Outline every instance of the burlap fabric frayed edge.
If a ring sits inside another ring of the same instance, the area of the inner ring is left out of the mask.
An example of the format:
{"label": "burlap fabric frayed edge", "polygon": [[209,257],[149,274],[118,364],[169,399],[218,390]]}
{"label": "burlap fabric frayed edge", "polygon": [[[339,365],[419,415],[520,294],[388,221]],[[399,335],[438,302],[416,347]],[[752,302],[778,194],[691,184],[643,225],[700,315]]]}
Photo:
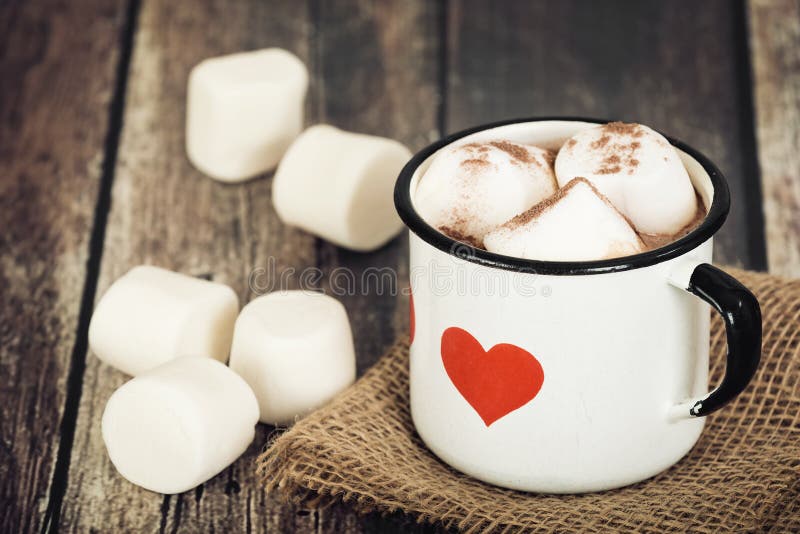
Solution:
{"label": "burlap fabric frayed edge", "polygon": [[[340,501],[353,505],[358,511],[391,513],[400,510],[426,522],[471,532],[633,531],[642,532],[687,531],[698,532],[753,531],[800,532],[800,283],[766,275],[727,269],[755,292],[763,308],[764,333],[762,363],[752,385],[736,401],[711,417],[697,446],[679,464],[650,480],[614,491],[581,495],[537,495],[501,489],[464,476],[437,460],[424,446],[414,430],[408,408],[407,340],[399,342],[351,388],[271,441],[258,460],[258,471],[268,492],[279,490],[282,498],[310,507],[325,507]],[[716,383],[724,370],[725,338],[723,324],[716,316],[712,322],[711,345],[712,356],[711,383]]]}

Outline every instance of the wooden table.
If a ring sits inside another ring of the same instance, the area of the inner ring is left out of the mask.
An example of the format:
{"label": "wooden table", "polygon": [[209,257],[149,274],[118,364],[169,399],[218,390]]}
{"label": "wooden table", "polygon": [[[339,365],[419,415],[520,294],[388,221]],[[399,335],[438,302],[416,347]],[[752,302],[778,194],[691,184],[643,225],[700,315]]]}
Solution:
{"label": "wooden table", "polygon": [[[277,45],[303,57],[311,73],[307,123],[328,122],[350,130],[395,137],[416,150],[447,132],[506,117],[561,114],[610,117],[647,123],[697,146],[719,164],[732,187],[733,211],[715,243],[718,262],[800,276],[800,4],[797,0],[703,1],[506,1],[448,0],[368,1],[78,0],[4,1],[0,1],[0,438],[0,531],[17,533],[60,529],[71,532],[212,532],[265,531],[376,532],[430,530],[401,515],[360,517],[347,507],[308,512],[261,492],[252,462],[272,428],[260,427],[254,444],[240,461],[196,490],[170,498],[142,490],[118,477],[105,454],[98,421],[110,393],[129,378],[99,361],[87,348],[87,331],[93,305],[115,278],[137,263],[150,263],[231,284],[244,302],[251,298],[247,275],[275,257],[277,269],[317,267],[326,273],[341,265],[359,272],[370,266],[389,266],[406,275],[407,238],[403,235],[374,254],[351,253],[280,223],[271,205],[270,175],[242,185],[222,185],[202,176],[187,161],[184,150],[184,101],[188,70],[204,57]],[[389,296],[362,295],[344,298],[355,332],[360,373],[407,327],[407,301]]]}

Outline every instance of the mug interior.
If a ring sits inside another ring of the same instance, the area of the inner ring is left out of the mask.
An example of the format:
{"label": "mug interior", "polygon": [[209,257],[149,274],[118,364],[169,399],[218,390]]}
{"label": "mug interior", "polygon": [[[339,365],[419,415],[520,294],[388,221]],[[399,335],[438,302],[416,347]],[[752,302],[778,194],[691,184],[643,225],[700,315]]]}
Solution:
{"label": "mug interior", "polygon": [[592,119],[555,119],[524,119],[502,122],[459,132],[429,146],[415,155],[402,171],[395,188],[395,204],[402,221],[420,238],[439,249],[452,254],[456,251],[460,258],[487,266],[516,271],[546,274],[598,274],[642,267],[670,259],[695,248],[708,239],[722,226],[729,209],[729,191],[723,176],[713,163],[698,151],[675,139],[665,136],[676,149],[707,212],[704,221],[689,234],[662,247],[634,255],[598,261],[562,262],[530,260],[496,254],[468,246],[449,237],[427,224],[415,210],[414,199],[417,185],[439,150],[452,145],[456,146],[469,143],[505,139],[523,144],[531,144],[556,151],[571,137],[581,130],[612,121]]}

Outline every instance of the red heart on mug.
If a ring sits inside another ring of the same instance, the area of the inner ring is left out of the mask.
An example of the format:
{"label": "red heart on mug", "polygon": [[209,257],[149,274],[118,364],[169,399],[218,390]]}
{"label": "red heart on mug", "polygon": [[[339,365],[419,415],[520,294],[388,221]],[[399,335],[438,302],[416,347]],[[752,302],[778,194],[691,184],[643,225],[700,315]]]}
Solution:
{"label": "red heart on mug", "polygon": [[479,342],[466,330],[456,327],[450,327],[443,332],[441,340],[441,356],[446,371],[455,387],[464,398],[475,410],[487,426],[529,402],[537,395],[543,384],[544,374],[541,364],[532,354],[513,344],[497,344],[486,352]]}

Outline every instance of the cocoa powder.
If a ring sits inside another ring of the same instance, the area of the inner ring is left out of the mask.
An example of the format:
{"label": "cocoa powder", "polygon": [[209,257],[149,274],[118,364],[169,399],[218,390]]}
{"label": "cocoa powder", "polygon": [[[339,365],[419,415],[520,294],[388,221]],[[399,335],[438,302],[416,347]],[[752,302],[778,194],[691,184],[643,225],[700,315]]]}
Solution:
{"label": "cocoa powder", "polygon": [[640,125],[615,122],[601,126],[603,133],[601,137],[590,143],[590,148],[601,151],[604,155],[600,166],[596,169],[595,174],[604,175],[621,173],[624,169],[630,176],[641,163],[634,155],[641,146],[640,141],[630,140],[641,137],[645,132]]}
{"label": "cocoa powder", "polygon": [[516,144],[506,141],[493,141],[488,144],[494,147],[505,152],[515,160],[524,163],[539,163],[536,159],[532,157],[526,149]]}
{"label": "cocoa powder", "polygon": [[696,209],[693,218],[680,230],[673,234],[648,234],[640,233],[640,237],[644,243],[647,250],[654,250],[665,246],[687,235],[700,226],[707,214],[707,210],[701,197],[696,192]]}

